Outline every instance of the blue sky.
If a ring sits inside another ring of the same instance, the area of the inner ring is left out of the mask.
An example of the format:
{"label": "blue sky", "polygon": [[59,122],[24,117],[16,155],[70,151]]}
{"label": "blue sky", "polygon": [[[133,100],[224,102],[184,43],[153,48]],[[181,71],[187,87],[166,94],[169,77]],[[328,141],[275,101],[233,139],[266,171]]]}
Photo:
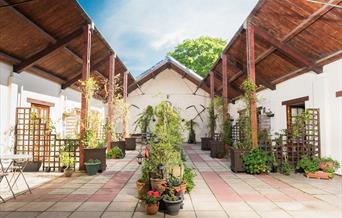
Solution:
{"label": "blue sky", "polygon": [[171,50],[180,42],[186,39],[196,38],[205,35],[213,37],[218,37],[229,40],[234,34],[254,7],[258,0],[177,0],[177,1],[165,0],[78,0],[83,7],[93,20],[95,24],[118,54],[133,75],[137,76],[164,58],[169,50]]}

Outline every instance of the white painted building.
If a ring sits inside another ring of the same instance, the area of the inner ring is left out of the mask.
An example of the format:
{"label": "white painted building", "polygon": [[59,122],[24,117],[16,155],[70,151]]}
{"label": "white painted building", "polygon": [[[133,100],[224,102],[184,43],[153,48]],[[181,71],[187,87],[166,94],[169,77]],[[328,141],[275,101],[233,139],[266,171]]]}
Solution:
{"label": "white painted building", "polygon": [[[202,78],[192,71],[188,69],[172,58],[168,57],[148,70],[137,79],[135,84],[133,84],[129,87],[128,102],[130,106],[129,115],[129,123],[130,133],[135,133],[135,128],[134,123],[140,113],[149,105],[154,106],[164,100],[171,102],[173,106],[179,110],[182,118],[186,121],[193,119],[198,124],[195,128],[196,138],[200,142],[200,138],[208,134],[207,121],[207,108],[210,98],[208,90],[202,89],[203,88],[196,90],[202,79]],[[186,131],[183,136],[184,140],[188,140],[188,132]],[[196,115],[201,112],[200,116]],[[136,132],[140,132],[139,128]]]}
{"label": "white painted building", "polygon": [[[49,107],[50,119],[55,125],[57,134],[61,136],[66,136],[65,127],[65,123],[62,118],[64,112],[69,111],[76,110],[81,108],[81,93],[72,88],[62,89],[60,84],[54,82],[35,75],[26,71],[19,74],[13,73],[13,66],[3,62],[0,62],[0,112],[1,116],[0,123],[0,142],[3,152],[6,152],[13,148],[14,141],[13,140],[14,129],[16,122],[16,107],[31,107],[34,103]],[[90,105],[91,111],[96,111],[98,114],[100,119],[104,120],[107,107],[102,101],[92,98]]]}
{"label": "white painted building", "polygon": [[[342,90],[342,59],[341,59],[326,65],[323,68],[323,73],[317,74],[312,71],[277,84],[275,90],[266,89],[257,93],[258,101],[258,107],[262,107],[273,112],[275,116],[271,118],[271,134],[287,128],[287,122],[286,105],[282,105],[283,102],[300,98],[307,97],[307,100],[303,101],[305,108],[318,108],[320,112],[320,124],[321,156],[328,156],[342,163],[342,98],[338,92]],[[236,120],[239,116],[238,111],[244,109],[244,104],[241,100],[237,100],[234,104],[229,104],[229,114]],[[338,173],[342,173],[341,168]]]}

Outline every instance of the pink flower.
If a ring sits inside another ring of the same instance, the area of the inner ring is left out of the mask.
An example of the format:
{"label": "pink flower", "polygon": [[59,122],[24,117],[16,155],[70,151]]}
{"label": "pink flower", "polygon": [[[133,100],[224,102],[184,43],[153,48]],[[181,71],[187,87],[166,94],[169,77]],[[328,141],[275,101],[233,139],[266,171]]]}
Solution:
{"label": "pink flower", "polygon": [[148,194],[148,196],[152,196],[153,195],[153,191],[149,191]]}
{"label": "pink flower", "polygon": [[160,194],[156,191],[157,192],[153,192],[153,196],[157,198],[159,195]]}

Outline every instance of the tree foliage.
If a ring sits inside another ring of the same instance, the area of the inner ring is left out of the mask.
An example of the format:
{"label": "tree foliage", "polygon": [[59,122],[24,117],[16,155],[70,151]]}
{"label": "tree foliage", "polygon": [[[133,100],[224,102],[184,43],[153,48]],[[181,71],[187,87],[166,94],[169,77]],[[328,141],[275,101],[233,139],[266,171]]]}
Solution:
{"label": "tree foliage", "polygon": [[174,58],[184,65],[198,74],[203,77],[207,74],[210,69],[225,47],[226,43],[223,39],[218,38],[214,38],[206,36],[203,36],[196,39],[189,39],[185,40],[176,46],[175,50],[169,52],[168,55]]}

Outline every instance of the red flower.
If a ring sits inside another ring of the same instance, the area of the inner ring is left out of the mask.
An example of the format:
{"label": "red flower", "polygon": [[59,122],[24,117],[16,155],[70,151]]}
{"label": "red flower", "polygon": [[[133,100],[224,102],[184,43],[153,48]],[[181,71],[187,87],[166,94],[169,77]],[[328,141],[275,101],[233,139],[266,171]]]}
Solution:
{"label": "red flower", "polygon": [[160,194],[156,191],[157,192],[153,192],[154,197],[156,197],[156,199],[159,195]]}
{"label": "red flower", "polygon": [[153,191],[149,191],[148,194],[148,196],[152,196],[153,195]]}

